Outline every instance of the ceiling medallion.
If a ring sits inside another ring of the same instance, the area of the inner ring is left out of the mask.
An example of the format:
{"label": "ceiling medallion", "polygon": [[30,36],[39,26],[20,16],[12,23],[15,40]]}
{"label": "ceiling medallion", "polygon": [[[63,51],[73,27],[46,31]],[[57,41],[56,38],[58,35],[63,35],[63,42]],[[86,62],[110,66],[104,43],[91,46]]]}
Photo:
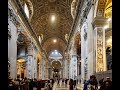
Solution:
{"label": "ceiling medallion", "polygon": [[57,0],[49,0],[49,2],[55,2]]}

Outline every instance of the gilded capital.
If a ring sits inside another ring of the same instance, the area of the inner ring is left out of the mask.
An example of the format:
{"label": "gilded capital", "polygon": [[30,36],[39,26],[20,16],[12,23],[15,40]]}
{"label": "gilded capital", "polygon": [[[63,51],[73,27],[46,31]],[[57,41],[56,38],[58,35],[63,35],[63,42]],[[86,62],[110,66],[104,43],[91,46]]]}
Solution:
{"label": "gilded capital", "polygon": [[97,27],[102,27],[106,25],[107,23],[107,19],[103,17],[99,16],[98,16],[94,18],[92,24],[94,28]]}

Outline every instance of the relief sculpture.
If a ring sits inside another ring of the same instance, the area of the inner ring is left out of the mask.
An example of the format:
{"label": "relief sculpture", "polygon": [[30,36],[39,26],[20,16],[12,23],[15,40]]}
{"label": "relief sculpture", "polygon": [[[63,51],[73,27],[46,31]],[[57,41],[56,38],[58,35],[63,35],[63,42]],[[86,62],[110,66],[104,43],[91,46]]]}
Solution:
{"label": "relief sculpture", "polygon": [[104,68],[103,63],[103,34],[102,30],[98,30],[97,33],[98,33],[97,38],[97,65],[96,69],[97,67],[97,72],[103,71],[103,66]]}

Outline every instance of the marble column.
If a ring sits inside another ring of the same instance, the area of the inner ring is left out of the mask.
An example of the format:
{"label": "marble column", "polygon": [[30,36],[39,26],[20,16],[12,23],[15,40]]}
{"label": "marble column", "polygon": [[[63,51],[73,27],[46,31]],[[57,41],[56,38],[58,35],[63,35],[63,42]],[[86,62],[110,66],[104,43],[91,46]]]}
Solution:
{"label": "marble column", "polygon": [[9,62],[10,66],[9,64],[10,76],[11,78],[15,79],[17,75],[17,68],[16,64],[17,58],[17,27],[13,24],[14,23],[10,21],[9,24],[10,31],[11,35],[10,39],[8,41],[8,56]]}
{"label": "marble column", "polygon": [[95,52],[96,50],[95,55],[95,66],[96,70],[95,71],[97,72],[106,71],[106,59],[105,44],[105,31],[104,26],[107,24],[106,19],[107,18],[99,17],[95,17],[93,21],[93,25],[95,33],[95,38],[94,36],[95,44],[95,48],[96,48]]}
{"label": "marble column", "polygon": [[33,65],[32,59],[33,61],[33,57],[32,53],[33,55],[32,44],[30,43],[27,49],[28,49],[28,53],[27,62],[27,78],[28,78],[32,79],[33,77],[33,72],[32,67],[33,69],[32,65],[33,67],[32,63]]}
{"label": "marble column", "polygon": [[41,64],[41,79],[45,79],[46,73],[46,60],[44,54],[42,52],[42,58],[40,66]]}
{"label": "marble column", "polygon": [[70,66],[70,74],[72,75],[70,75],[72,79],[76,79],[75,78],[77,75],[77,59],[76,50],[74,46],[74,43],[71,48],[71,52],[70,50],[71,55]]}

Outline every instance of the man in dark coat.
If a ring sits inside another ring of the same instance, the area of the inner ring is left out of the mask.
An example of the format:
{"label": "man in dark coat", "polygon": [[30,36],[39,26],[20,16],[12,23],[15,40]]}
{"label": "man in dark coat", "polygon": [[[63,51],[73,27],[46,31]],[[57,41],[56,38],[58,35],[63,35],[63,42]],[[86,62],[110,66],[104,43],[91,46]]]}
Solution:
{"label": "man in dark coat", "polygon": [[112,90],[112,82],[109,77],[107,77],[103,84],[104,85],[100,87],[100,90]]}

